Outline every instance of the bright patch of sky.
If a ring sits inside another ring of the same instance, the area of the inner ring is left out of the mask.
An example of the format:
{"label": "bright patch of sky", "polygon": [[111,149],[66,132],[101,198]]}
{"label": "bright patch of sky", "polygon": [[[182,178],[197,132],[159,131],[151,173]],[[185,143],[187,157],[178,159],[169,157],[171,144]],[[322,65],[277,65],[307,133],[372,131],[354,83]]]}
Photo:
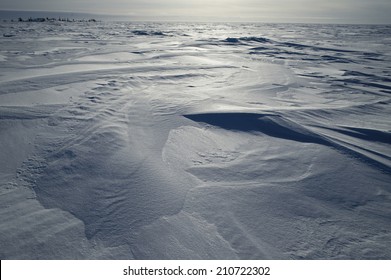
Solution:
{"label": "bright patch of sky", "polygon": [[150,20],[171,20],[238,21],[285,22],[355,23],[391,23],[391,0],[385,0],[268,0],[65,0],[2,0],[0,4],[0,10],[64,11],[92,13],[130,16],[130,18]]}

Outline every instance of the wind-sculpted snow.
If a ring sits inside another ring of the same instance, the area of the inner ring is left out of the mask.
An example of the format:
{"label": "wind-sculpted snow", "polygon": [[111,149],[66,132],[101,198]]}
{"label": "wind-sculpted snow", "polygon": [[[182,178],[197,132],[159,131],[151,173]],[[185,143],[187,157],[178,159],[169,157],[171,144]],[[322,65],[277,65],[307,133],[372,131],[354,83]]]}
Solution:
{"label": "wind-sculpted snow", "polygon": [[257,131],[270,136],[289,140],[307,143],[311,143],[326,144],[327,142],[319,136],[299,125],[277,115],[243,113],[242,113],[208,113],[210,114],[192,115],[188,115],[187,117],[196,121],[200,121],[218,126],[227,129],[243,131]]}
{"label": "wind-sculpted snow", "polygon": [[[315,133],[307,128],[280,116],[276,115],[247,113],[206,113],[208,114],[188,115],[186,117],[193,120],[210,124],[226,129],[248,132],[259,132],[263,134],[277,138],[306,143],[314,143],[333,147],[347,153],[360,158],[365,162],[370,162],[388,173],[391,173],[391,169],[388,163],[391,159],[388,155],[385,155],[372,151],[372,153],[384,160],[376,160],[365,153],[361,153],[356,150],[340,144],[334,141],[332,137],[328,137],[324,135]],[[333,131],[360,139],[367,140],[373,142],[379,142],[387,144],[391,143],[391,132],[378,131],[370,129],[358,128],[341,129],[335,128],[327,128]]]}
{"label": "wind-sculpted snow", "polygon": [[390,26],[247,24],[206,24],[99,22],[1,22],[0,48],[0,259],[391,259],[391,139]]}
{"label": "wind-sculpted snow", "polygon": [[224,40],[229,43],[249,42],[267,43],[271,43],[271,40],[267,39],[268,38],[258,37],[248,37],[232,38],[230,37]]}

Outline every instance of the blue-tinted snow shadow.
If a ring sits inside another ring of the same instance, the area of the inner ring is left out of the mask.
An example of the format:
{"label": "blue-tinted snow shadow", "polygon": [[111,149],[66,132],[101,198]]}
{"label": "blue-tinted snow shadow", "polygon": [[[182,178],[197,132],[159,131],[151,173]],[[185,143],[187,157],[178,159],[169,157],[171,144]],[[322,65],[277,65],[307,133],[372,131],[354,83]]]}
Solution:
{"label": "blue-tinted snow shadow", "polygon": [[269,136],[300,142],[321,144],[325,145],[329,145],[329,143],[319,135],[314,133],[302,126],[278,115],[270,114],[244,113],[238,113],[209,113],[185,115],[185,117],[197,122],[202,122],[229,130],[233,130],[245,132],[259,132]]}
{"label": "blue-tinted snow shadow", "polygon": [[[234,131],[250,133],[261,133],[272,137],[299,142],[304,143],[311,143],[323,145],[337,150],[387,173],[391,173],[391,168],[388,164],[378,160],[367,154],[368,152],[387,160],[387,156],[377,154],[371,151],[360,152],[351,145],[351,146],[340,143],[334,139],[314,132],[306,127],[279,115],[273,114],[241,113],[243,112],[220,112],[218,113],[209,113],[191,114],[185,115],[185,117],[196,122],[204,123],[225,129]],[[359,129],[351,129],[349,132],[351,136],[371,141],[378,141],[383,142],[389,140],[389,134]]]}

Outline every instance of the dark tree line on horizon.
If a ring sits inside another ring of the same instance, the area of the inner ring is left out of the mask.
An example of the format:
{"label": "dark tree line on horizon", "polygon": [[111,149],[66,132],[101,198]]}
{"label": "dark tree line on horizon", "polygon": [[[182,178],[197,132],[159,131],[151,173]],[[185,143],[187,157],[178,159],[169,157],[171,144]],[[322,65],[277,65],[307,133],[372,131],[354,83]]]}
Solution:
{"label": "dark tree line on horizon", "polygon": [[[93,19],[81,19],[75,20],[77,19],[61,18],[62,17],[56,18],[43,17],[35,18],[29,17],[28,19],[24,19],[20,17],[16,20],[19,22],[97,22],[97,20],[92,18]],[[11,20],[11,22],[15,22],[15,20]]]}

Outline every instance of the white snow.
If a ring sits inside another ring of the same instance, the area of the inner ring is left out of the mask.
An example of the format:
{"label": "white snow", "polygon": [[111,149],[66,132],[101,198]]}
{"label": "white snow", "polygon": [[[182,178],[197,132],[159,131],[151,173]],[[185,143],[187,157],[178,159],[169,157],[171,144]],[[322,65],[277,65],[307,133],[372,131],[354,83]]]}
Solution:
{"label": "white snow", "polygon": [[390,26],[247,24],[209,24],[78,22],[45,23],[1,22],[2,33],[14,35],[0,37],[0,259],[391,259],[391,254],[391,68]]}

